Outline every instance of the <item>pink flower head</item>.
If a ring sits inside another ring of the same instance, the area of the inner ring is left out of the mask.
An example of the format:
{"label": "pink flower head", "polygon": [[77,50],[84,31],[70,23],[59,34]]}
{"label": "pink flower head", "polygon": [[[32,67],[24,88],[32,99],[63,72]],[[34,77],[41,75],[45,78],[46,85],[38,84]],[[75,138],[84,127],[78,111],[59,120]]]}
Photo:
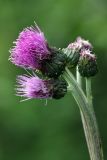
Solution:
{"label": "pink flower head", "polygon": [[40,69],[41,67],[41,62],[45,59],[49,59],[51,54],[48,48],[48,44],[44,36],[43,32],[41,32],[38,26],[33,27],[35,28],[31,27],[27,28],[22,31],[19,35],[19,36],[15,43],[16,44],[15,47],[10,50],[11,56],[10,54],[10,58],[11,62],[18,66],[25,68],[34,69]]}
{"label": "pink flower head", "polygon": [[80,54],[80,58],[87,58],[89,60],[96,60],[96,58],[95,54],[93,54],[89,51],[91,50],[85,50],[85,49],[81,51]]}
{"label": "pink flower head", "polygon": [[21,76],[18,76],[17,79],[17,83],[18,83],[16,91],[17,91],[17,95],[20,96],[25,97],[29,99],[34,98],[51,98],[52,96],[52,87],[51,80],[43,80],[36,76],[32,76],[32,77],[25,75]]}
{"label": "pink flower head", "polygon": [[68,47],[70,49],[75,52],[75,51],[79,51],[80,50],[82,46],[80,42],[79,44],[76,40],[75,42],[69,44]]}
{"label": "pink flower head", "polygon": [[78,37],[75,42],[69,44],[68,47],[69,48],[73,51],[75,52],[76,51],[80,51],[85,49],[90,50],[92,50],[92,46],[90,42],[81,38],[82,37]]}
{"label": "pink flower head", "polygon": [[81,49],[87,49],[92,50],[92,48],[93,48],[91,43],[87,40],[85,40],[80,37],[79,36],[76,40],[77,43],[81,45]]}

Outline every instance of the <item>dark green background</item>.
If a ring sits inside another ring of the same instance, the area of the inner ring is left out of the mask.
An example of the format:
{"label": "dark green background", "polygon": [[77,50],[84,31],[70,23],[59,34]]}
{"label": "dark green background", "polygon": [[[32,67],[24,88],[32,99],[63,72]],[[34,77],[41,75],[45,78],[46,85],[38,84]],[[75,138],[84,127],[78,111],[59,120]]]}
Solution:
{"label": "dark green background", "polygon": [[45,106],[45,100],[31,100],[20,103],[20,98],[15,96],[14,86],[15,84],[16,75],[19,74],[26,73],[21,69],[16,67],[8,61],[9,54],[8,50],[12,47],[12,43],[17,37],[19,33],[23,28],[34,24],[34,20],[39,25],[49,42],[51,44],[58,47],[65,47],[79,35],[86,39],[90,40],[94,46],[94,50],[98,57],[99,73],[93,80],[93,84],[94,106],[98,121],[104,149],[105,159],[107,159],[107,0],[0,0],[0,160],[71,160],[89,160],[89,157],[85,140],[78,108],[72,96],[68,94],[62,100],[49,100],[47,106]]}

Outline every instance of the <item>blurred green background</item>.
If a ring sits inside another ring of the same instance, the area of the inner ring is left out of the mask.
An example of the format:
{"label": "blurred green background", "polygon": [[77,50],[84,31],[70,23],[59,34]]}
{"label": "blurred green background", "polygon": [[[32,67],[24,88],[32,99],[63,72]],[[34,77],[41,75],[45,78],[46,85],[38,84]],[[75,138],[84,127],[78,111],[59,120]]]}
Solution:
{"label": "blurred green background", "polygon": [[98,121],[104,149],[105,159],[107,159],[107,0],[0,0],[0,160],[76,160],[89,160],[89,157],[86,144],[78,108],[72,96],[68,94],[62,100],[49,100],[47,106],[45,106],[45,100],[31,100],[20,103],[20,98],[15,96],[14,88],[16,76],[17,74],[26,73],[21,69],[16,67],[8,61],[9,54],[8,50],[12,47],[12,43],[17,37],[19,33],[24,27],[33,25],[35,20],[51,44],[58,47],[65,47],[79,35],[88,40],[94,45],[94,50],[98,57],[99,73],[93,80],[93,85],[94,105],[96,114]]}

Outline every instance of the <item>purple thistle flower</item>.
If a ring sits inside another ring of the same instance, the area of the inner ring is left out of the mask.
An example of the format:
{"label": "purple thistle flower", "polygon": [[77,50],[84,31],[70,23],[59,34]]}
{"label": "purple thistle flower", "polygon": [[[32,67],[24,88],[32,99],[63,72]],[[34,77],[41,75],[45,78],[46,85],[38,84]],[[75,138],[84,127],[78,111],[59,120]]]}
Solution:
{"label": "purple thistle flower", "polygon": [[35,69],[40,69],[41,67],[41,61],[43,61],[45,59],[49,59],[51,54],[48,47],[48,44],[45,38],[43,33],[40,30],[38,26],[33,27],[35,28],[31,27],[25,29],[20,33],[18,38],[15,43],[16,44],[15,47],[10,50],[11,55],[10,56],[10,61],[16,65],[24,68]]}
{"label": "purple thistle flower", "polygon": [[67,91],[67,84],[65,80],[63,79],[50,79],[46,80],[45,78],[45,80],[41,79],[37,76],[35,76],[21,75],[17,77],[17,82],[18,84],[16,90],[18,96],[25,97],[28,99],[37,98],[44,98],[42,99],[50,98],[59,99],[65,96],[65,95]]}
{"label": "purple thistle flower", "polygon": [[27,75],[22,75],[24,76],[18,76],[17,79],[17,83],[18,83],[16,91],[17,91],[17,95],[20,96],[28,98],[26,99],[39,98],[51,98],[52,96],[52,87],[51,80],[43,80],[36,76],[33,76],[31,77]]}

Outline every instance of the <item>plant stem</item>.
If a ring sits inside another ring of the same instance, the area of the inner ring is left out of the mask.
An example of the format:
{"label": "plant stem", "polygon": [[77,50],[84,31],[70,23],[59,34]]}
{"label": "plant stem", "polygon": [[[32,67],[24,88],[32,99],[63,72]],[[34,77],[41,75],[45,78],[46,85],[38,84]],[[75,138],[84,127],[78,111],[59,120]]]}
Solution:
{"label": "plant stem", "polygon": [[91,160],[103,160],[103,156],[102,151],[101,144],[99,136],[97,124],[95,120],[96,118],[95,119],[95,114],[93,114],[92,108],[91,108],[85,95],[79,84],[77,82],[72,74],[69,70],[70,69],[66,68],[66,72],[64,73],[64,77],[68,83],[70,86],[71,84],[71,90],[72,94],[74,97],[79,107],[80,111],[82,115],[83,123],[85,133],[88,147],[89,151],[90,157]]}
{"label": "plant stem", "polygon": [[82,78],[78,70],[78,66],[76,69],[76,76],[77,82],[82,89]]}
{"label": "plant stem", "polygon": [[90,107],[94,108],[93,107],[92,100],[92,95],[91,82],[91,78],[86,78],[86,93],[88,101],[90,105]]}
{"label": "plant stem", "polygon": [[95,128],[96,126],[97,140],[99,141],[100,145],[101,146],[99,146],[101,151],[102,157],[102,159],[104,159],[103,155],[102,144],[99,132],[99,130],[96,118],[93,105],[92,98],[93,100],[92,93],[91,80],[91,78],[86,78],[86,93],[88,102],[93,116],[94,120]]}
{"label": "plant stem", "polygon": [[[91,146],[92,141],[91,143],[91,137],[89,133],[87,123],[83,114],[80,108],[80,112],[83,126],[85,135],[88,148],[89,154],[90,155],[92,156],[90,158],[93,159],[91,158],[93,155],[91,154],[93,149]],[[78,71],[78,66],[76,69],[76,74],[77,82],[81,88],[82,90],[82,78],[79,72]]]}

